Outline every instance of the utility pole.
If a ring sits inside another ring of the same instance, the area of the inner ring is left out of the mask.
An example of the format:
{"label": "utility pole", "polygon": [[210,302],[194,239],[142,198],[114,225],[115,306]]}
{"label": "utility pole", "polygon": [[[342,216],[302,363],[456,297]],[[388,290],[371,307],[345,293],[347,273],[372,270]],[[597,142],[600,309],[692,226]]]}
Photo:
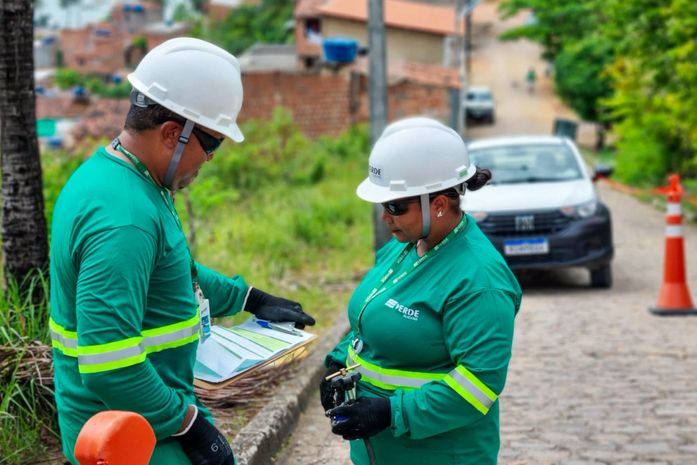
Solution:
{"label": "utility pole", "polygon": [[464,74],[466,71],[464,67],[464,34],[460,34],[461,29],[460,25],[461,21],[461,17],[460,12],[463,8],[463,2],[467,0],[456,0],[454,5],[455,11],[454,17],[455,49],[453,64],[458,70],[460,79],[460,88],[449,88],[449,98],[451,109],[451,127],[459,134],[463,134],[464,128],[466,121],[463,114],[464,111],[462,101],[465,90],[465,79]]}
{"label": "utility pole", "polygon": [[[369,95],[371,139],[371,149],[376,143],[387,123],[387,95],[386,56],[383,0],[368,0],[368,19],[369,77]],[[390,233],[381,218],[382,214],[382,207],[377,204],[373,204],[374,244],[376,251],[390,239]]]}
{"label": "utility pole", "polygon": [[[455,0],[455,7],[454,30],[460,46],[455,48],[462,51],[461,58],[454,61],[459,70],[460,84],[460,89],[450,89],[451,114],[451,126],[460,134],[464,137],[466,136],[467,122],[463,102],[463,97],[466,93],[469,85],[471,66],[472,13],[475,7],[479,4],[481,0]],[[455,56],[461,56],[457,52]]]}

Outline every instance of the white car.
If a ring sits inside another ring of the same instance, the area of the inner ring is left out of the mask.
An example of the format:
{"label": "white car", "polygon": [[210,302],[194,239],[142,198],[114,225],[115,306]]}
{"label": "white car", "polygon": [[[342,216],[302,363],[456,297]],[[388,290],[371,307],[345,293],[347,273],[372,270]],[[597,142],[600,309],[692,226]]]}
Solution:
{"label": "white car", "polygon": [[481,229],[501,253],[511,268],[551,268],[581,266],[589,269],[591,285],[595,287],[610,287],[612,283],[611,262],[614,253],[610,212],[598,197],[594,182],[599,176],[610,176],[612,169],[598,165],[593,176],[589,175],[577,147],[567,138],[555,136],[519,136],[478,140],[467,143],[471,160],[478,167],[491,169],[492,175],[491,184],[478,191],[467,193],[463,200],[463,209],[473,216]]}
{"label": "white car", "polygon": [[463,100],[463,104],[466,118],[476,120],[486,121],[492,124],[495,122],[495,103],[492,93],[488,87],[482,86],[474,86],[468,88]]}

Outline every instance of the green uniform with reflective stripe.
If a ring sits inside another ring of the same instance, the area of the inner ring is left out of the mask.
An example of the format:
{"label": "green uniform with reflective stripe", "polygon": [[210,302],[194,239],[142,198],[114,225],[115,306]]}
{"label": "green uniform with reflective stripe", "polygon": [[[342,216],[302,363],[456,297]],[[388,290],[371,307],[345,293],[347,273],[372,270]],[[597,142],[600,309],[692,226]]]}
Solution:
{"label": "green uniform with reflective stripe", "polygon": [[[184,234],[173,211],[171,200],[131,165],[100,149],[72,175],[58,198],[53,215],[51,246],[51,329],[55,372],[55,392],[63,450],[73,464],[77,464],[73,454],[74,443],[82,426],[93,414],[106,409],[135,411],[143,415],[154,429],[158,442],[151,465],[189,465],[176,440],[169,438],[182,424],[187,404],[198,403],[193,391],[193,372],[200,320],[192,288],[191,264]],[[248,287],[240,277],[227,278],[196,263],[199,283],[210,303],[212,316],[235,314],[242,308]],[[211,421],[210,413],[201,409]]]}
{"label": "green uniform with reflective stripe", "polygon": [[[446,244],[395,284],[370,301],[358,320],[366,298],[398,258],[406,245],[393,239],[379,250],[375,266],[369,271],[355,291],[349,303],[348,315],[352,330],[326,358],[343,363],[360,363],[363,377],[358,386],[358,396],[389,397],[392,411],[391,427],[371,438],[378,464],[420,465],[427,464],[496,465],[499,446],[499,404],[497,397],[503,389],[511,353],[514,319],[521,303],[521,290],[514,275],[471,217],[467,216],[465,227]],[[370,465],[363,441],[351,441],[351,458],[355,464]],[[394,270],[395,276],[412,266],[418,259],[414,248]],[[352,349],[351,342],[357,338],[363,342],[359,352]]]}

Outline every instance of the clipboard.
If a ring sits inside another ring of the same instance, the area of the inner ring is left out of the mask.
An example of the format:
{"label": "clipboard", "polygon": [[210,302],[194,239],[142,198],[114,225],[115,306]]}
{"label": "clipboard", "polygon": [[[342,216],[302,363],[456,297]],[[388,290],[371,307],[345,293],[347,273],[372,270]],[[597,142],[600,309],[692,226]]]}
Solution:
{"label": "clipboard", "polygon": [[211,329],[211,335],[206,341],[199,344],[196,364],[194,370],[194,386],[209,390],[221,389],[255,373],[264,367],[279,367],[307,355],[308,349],[316,339],[316,335],[300,330],[295,329],[291,335],[288,331],[280,331],[262,326],[253,316],[243,323],[229,328],[215,325]]}

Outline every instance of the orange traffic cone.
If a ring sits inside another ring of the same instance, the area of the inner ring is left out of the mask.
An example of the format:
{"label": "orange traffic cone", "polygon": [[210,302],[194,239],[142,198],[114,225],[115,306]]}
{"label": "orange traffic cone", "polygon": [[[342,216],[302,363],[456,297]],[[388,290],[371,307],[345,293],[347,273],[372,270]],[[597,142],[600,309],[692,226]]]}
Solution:
{"label": "orange traffic cone", "polygon": [[142,416],[134,412],[120,411],[104,411],[96,414],[87,421],[81,430],[76,442],[74,450],[75,457],[81,465],[148,465],[156,443],[156,439],[151,426]]}
{"label": "orange traffic cone", "polygon": [[654,314],[664,316],[689,315],[697,315],[697,309],[694,307],[686,281],[686,270],[684,254],[684,244],[682,228],[682,219],[681,202],[684,191],[680,183],[680,178],[676,173],[669,177],[669,186],[657,189],[657,191],[667,194],[666,234],[663,284],[661,288],[656,306],[648,308]]}

